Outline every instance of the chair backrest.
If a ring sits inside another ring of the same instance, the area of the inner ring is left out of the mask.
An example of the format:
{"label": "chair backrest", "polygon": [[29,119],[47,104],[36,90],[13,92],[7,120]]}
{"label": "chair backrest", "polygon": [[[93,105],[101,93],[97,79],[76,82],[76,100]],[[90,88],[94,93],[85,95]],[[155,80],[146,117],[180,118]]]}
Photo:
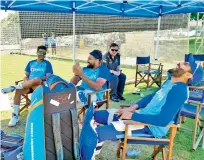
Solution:
{"label": "chair backrest", "polygon": [[145,64],[149,64],[150,62],[150,56],[145,57],[141,57],[137,56],[136,59],[136,64],[140,65]]}
{"label": "chair backrest", "polygon": [[[197,55],[193,55],[194,59],[197,61],[204,61],[204,54],[195,54]],[[188,55],[190,54],[185,54],[185,61],[189,60],[188,59]]]}
{"label": "chair backrest", "polygon": [[195,87],[191,86],[193,87],[189,87],[189,99],[187,100],[196,102],[200,103],[204,103],[204,90],[202,86],[200,87]]}
{"label": "chair backrest", "polygon": [[[177,114],[174,120],[174,124],[176,125],[180,123],[180,119],[181,109],[180,109]],[[183,107],[182,106],[182,108],[183,108]]]}
{"label": "chair backrest", "polygon": [[[201,66],[204,68],[204,54],[195,54],[197,55],[193,55],[193,57],[195,60],[196,61],[200,62]],[[190,53],[188,54],[185,54],[185,62],[189,61],[188,60],[188,58],[189,54],[192,54]]]}
{"label": "chair backrest", "polygon": [[110,82],[108,81],[106,81],[107,88],[105,89],[110,89]]}
{"label": "chair backrest", "polygon": [[193,54],[189,53],[191,54],[185,54],[185,62],[189,62],[191,64],[191,68],[193,72],[193,77],[190,79],[189,80],[188,84],[191,85],[195,86],[197,85],[202,81],[203,81],[204,74],[202,66],[198,63],[196,61]]}

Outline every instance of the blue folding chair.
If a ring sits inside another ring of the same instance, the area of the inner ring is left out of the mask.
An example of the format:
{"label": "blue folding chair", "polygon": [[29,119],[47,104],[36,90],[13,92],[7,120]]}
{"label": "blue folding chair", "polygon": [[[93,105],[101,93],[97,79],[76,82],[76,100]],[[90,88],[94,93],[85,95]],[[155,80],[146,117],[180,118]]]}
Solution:
{"label": "blue folding chair", "polygon": [[88,100],[87,104],[80,109],[78,111],[78,119],[81,124],[83,124],[84,119],[86,110],[91,104],[92,102],[91,98],[93,94],[94,95],[98,93],[103,92],[104,94],[103,99],[101,100],[99,100],[95,102],[96,104],[95,109],[98,109],[104,105],[105,105],[106,110],[107,109],[109,108],[110,100],[110,85],[109,81],[106,82],[107,88],[101,91],[92,92],[88,94]]}
{"label": "blue folding chair", "polygon": [[[192,145],[192,149],[196,150],[197,147],[202,139],[203,138],[202,148],[204,149],[204,131],[203,127],[201,123],[203,120],[201,116],[204,115],[204,109],[202,108],[204,105],[204,87],[203,82],[204,76],[202,67],[200,65],[200,60],[204,60],[204,56],[201,55],[196,57],[196,55],[190,54],[186,54],[185,56],[185,60],[186,62],[190,62],[192,65],[194,62],[193,69],[194,67],[193,79],[190,80],[189,83],[195,86],[190,86],[189,89],[189,96],[188,103],[192,103],[190,104],[185,104],[181,111],[181,116],[182,116],[181,120],[183,120],[180,122],[184,123],[186,117],[187,118],[195,119],[195,123],[193,133]],[[196,142],[197,129],[199,125],[200,127],[200,133],[197,140]],[[197,60],[197,64],[196,62]]]}
{"label": "blue folding chair", "polygon": [[[203,109],[204,103],[204,87],[191,87],[193,86],[189,87],[190,93],[189,99],[188,102],[194,104],[185,104],[181,111],[182,121],[183,124],[185,120],[185,118],[188,118],[195,119],[195,123],[193,132],[192,145],[192,149],[195,151],[203,138],[202,147],[204,150],[204,127],[202,124],[203,121],[204,123],[204,107]],[[196,142],[197,132],[199,130],[199,135],[197,140]],[[199,125],[199,128],[198,127]]]}
{"label": "blue folding chair", "polygon": [[[151,87],[155,82],[158,87],[161,87],[162,79],[163,66],[160,62],[160,64],[154,64],[150,63],[150,56],[146,56],[148,57],[136,57],[136,68],[135,83],[135,87],[141,83],[145,82],[147,85],[147,87]],[[147,79],[144,78],[148,77],[147,78]]]}
{"label": "blue folding chair", "polygon": [[162,159],[165,160],[166,160],[165,150],[165,146],[168,146],[169,151],[167,156],[167,160],[171,160],[172,158],[172,151],[174,143],[174,139],[176,135],[177,130],[179,127],[180,111],[179,111],[176,116],[173,124],[169,124],[168,126],[170,129],[170,135],[168,139],[168,137],[156,138],[152,136],[154,135],[148,134],[144,135],[144,134],[141,135],[137,134],[137,136],[130,136],[128,135],[129,131],[129,125],[135,125],[142,126],[140,125],[147,126],[151,126],[148,124],[132,121],[126,121],[125,136],[124,138],[119,144],[117,152],[117,157],[120,158],[120,154],[122,149],[122,160],[126,160],[127,145],[130,144],[137,144],[154,145],[154,150],[152,155],[152,159],[156,159],[157,154],[160,152],[162,152]]}
{"label": "blue folding chair", "polygon": [[[199,61],[203,68],[204,68],[204,54],[197,54],[193,55],[193,56],[195,60],[195,61]],[[185,61],[187,61],[188,57],[189,54],[185,54]]]}
{"label": "blue folding chair", "polygon": [[[196,54],[196,55],[189,53],[191,54],[185,54],[185,62],[188,62],[189,58],[189,56],[193,56],[193,58],[195,61],[196,62],[202,66],[204,70],[204,54]],[[199,85],[204,85],[204,75],[203,78],[200,82]]]}

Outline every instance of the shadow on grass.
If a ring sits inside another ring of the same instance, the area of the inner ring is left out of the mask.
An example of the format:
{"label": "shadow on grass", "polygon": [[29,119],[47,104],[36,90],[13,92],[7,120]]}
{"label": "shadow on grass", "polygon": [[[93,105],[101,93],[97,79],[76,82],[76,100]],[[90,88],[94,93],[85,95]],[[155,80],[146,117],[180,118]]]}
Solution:
{"label": "shadow on grass", "polygon": [[17,124],[16,126],[12,127],[8,127],[8,124],[10,120],[11,116],[11,111],[6,111],[8,112],[1,112],[1,128],[6,134],[15,133],[19,134],[23,136],[25,135],[25,129],[27,117],[28,112],[27,111],[23,112],[20,116],[20,120]]}
{"label": "shadow on grass", "polygon": [[[175,144],[173,150],[173,160],[200,160],[204,159],[204,153],[200,146],[199,146],[197,150],[193,152],[189,151],[191,150],[192,138],[192,133],[186,131],[182,129],[180,129],[175,138]],[[25,129],[27,117],[28,112],[22,112],[24,113],[20,116],[20,120],[18,124],[14,127],[8,127],[8,124],[11,116],[11,112],[1,112],[1,130],[2,128],[4,132],[8,134],[13,133],[17,133],[23,136],[25,136]],[[108,141],[104,143],[102,151],[96,158],[96,160],[117,160],[116,154],[117,150],[118,142],[112,142]],[[118,103],[112,102],[111,100],[110,104],[110,108],[118,108],[122,104],[134,104],[142,98],[138,95],[135,95],[131,93],[135,90],[133,85],[127,85],[124,94],[126,101],[122,101]],[[139,157],[135,158],[137,160],[149,160],[151,159],[151,155],[153,151],[153,146],[141,145],[128,145],[128,148],[133,149],[139,149],[142,151]],[[152,88],[154,89],[150,90],[142,89],[141,92],[145,95],[147,95],[157,90],[157,87]],[[185,124],[186,126],[192,129],[193,129],[194,124],[194,120],[189,120],[188,118]],[[161,153],[158,158],[158,160],[162,159],[161,158]]]}

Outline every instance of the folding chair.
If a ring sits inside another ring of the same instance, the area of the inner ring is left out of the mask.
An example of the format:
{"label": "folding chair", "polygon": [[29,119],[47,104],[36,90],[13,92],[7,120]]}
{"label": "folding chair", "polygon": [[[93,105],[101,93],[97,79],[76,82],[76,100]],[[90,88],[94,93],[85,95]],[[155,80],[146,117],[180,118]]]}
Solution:
{"label": "folding chair", "polygon": [[[126,157],[127,145],[130,144],[141,144],[150,145],[154,145],[154,149],[153,153],[151,157],[155,160],[157,155],[161,150],[162,154],[162,159],[165,160],[171,160],[172,158],[172,151],[174,143],[174,139],[178,128],[179,126],[180,111],[179,111],[175,119],[175,120],[174,124],[168,124],[170,125],[166,126],[170,128],[170,136],[169,138],[165,136],[166,137],[160,138],[154,138],[152,135],[148,134],[143,134],[141,135],[137,134],[137,136],[130,136],[128,135],[129,131],[129,125],[134,125],[139,126],[143,125],[144,126],[151,126],[148,124],[142,123],[129,120],[126,121],[125,136],[124,138],[119,144],[117,152],[117,157],[120,158],[120,154],[122,149],[122,160],[126,160],[127,159]],[[168,146],[169,151],[166,159],[165,150],[165,146]]]}
{"label": "folding chair", "polygon": [[[194,54],[193,57],[196,61],[200,62],[201,65],[204,69],[204,54]],[[188,58],[188,54],[185,54],[185,62]]]}
{"label": "folding chair", "polygon": [[[161,87],[162,82],[162,78],[163,66],[161,63],[157,64],[154,64],[150,63],[150,56],[146,57],[136,57],[136,69],[135,82],[135,86],[136,88],[138,84],[144,82],[147,84],[147,88],[152,86],[155,82],[158,87]],[[142,66],[143,68],[141,71]],[[147,78],[147,79],[144,78],[148,77]]]}
{"label": "folding chair", "polygon": [[107,82],[107,89],[100,91],[96,92],[92,92],[88,94],[88,101],[87,105],[83,106],[82,108],[78,110],[78,119],[81,124],[83,124],[83,121],[85,116],[85,112],[87,108],[91,105],[92,101],[91,99],[92,95],[96,95],[95,94],[103,92],[104,94],[104,96],[102,100],[94,102],[96,103],[96,107],[95,108],[96,110],[103,106],[105,103],[105,108],[107,109],[109,108],[110,98],[110,90],[112,90],[108,88],[110,88],[109,86],[109,82]]}
{"label": "folding chair", "polygon": [[[197,63],[201,63],[200,64],[203,68],[204,70],[204,54],[195,54],[197,55],[193,55],[193,57]],[[185,61],[188,61],[188,58],[190,54],[185,54]],[[200,85],[204,85],[204,76],[200,83]]]}
{"label": "folding chair", "polygon": [[[30,105],[31,101],[29,98],[29,95],[28,97],[29,94],[25,94],[23,95],[22,96],[20,106],[21,106],[19,112],[20,115],[24,110],[27,110]],[[19,81],[15,81],[15,85],[18,85],[20,81],[21,83],[23,80],[19,80]]]}
{"label": "folding chair", "polygon": [[[204,149],[204,127],[202,124],[203,121],[204,123],[204,119],[201,117],[204,116],[204,107],[203,109],[204,103],[204,87],[195,87],[191,86],[189,87],[190,91],[190,96],[188,102],[189,104],[186,104],[184,106],[181,111],[182,121],[181,123],[184,123],[186,117],[187,118],[195,119],[195,123],[192,138],[192,149],[195,150],[196,150],[201,140],[203,139],[202,145],[202,149]],[[196,141],[197,133],[199,133],[198,139]],[[194,103],[192,104],[189,103]]]}

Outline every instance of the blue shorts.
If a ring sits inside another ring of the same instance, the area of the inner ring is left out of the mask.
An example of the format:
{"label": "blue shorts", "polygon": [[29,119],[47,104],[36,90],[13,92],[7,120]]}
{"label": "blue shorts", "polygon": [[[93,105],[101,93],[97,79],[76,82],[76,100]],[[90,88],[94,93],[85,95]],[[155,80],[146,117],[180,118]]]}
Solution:
{"label": "blue shorts", "polygon": [[54,43],[52,44],[51,45],[52,48],[56,48],[56,43]]}

